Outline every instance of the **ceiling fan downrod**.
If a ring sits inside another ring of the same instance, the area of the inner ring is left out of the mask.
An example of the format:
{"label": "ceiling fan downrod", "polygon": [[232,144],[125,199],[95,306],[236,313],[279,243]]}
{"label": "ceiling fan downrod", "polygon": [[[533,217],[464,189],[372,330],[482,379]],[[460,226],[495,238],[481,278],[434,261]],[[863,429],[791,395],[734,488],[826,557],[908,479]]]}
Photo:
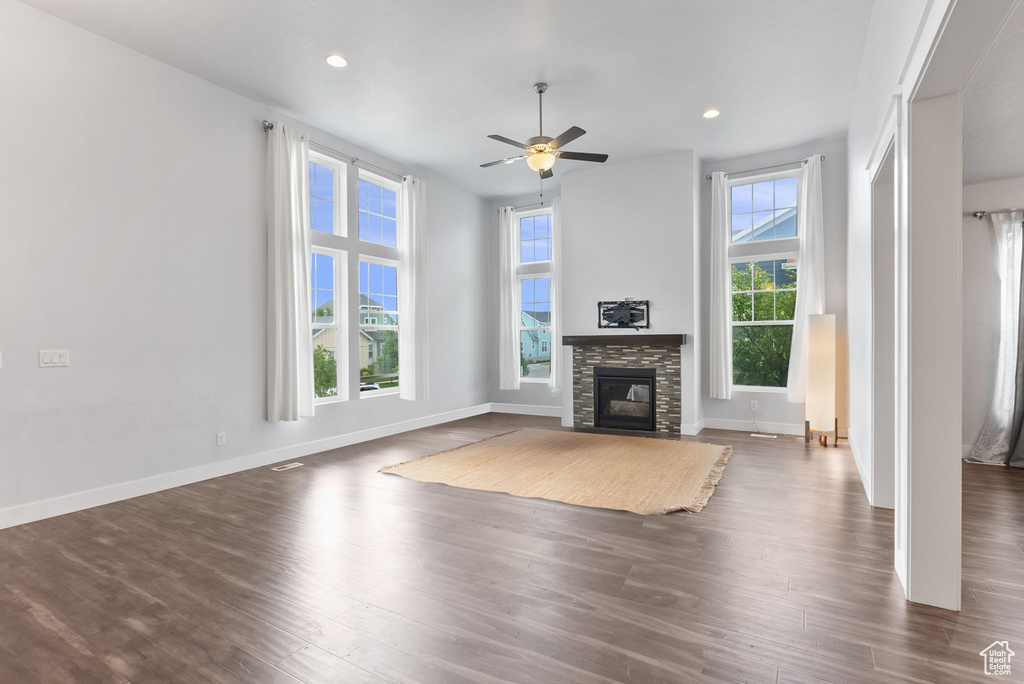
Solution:
{"label": "ceiling fan downrod", "polygon": [[546,83],[541,82],[534,84],[534,90],[538,93],[539,101],[539,130],[538,137],[543,137],[543,104],[542,100],[544,92],[546,92],[547,87]]}

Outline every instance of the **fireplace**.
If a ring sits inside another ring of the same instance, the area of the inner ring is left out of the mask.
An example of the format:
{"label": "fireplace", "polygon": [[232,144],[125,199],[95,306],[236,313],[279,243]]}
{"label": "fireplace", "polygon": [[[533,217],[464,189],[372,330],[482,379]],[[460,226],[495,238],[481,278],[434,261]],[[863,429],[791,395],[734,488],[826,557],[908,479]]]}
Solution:
{"label": "fireplace", "polygon": [[594,367],[594,426],[604,428],[643,430],[654,431],[656,411],[656,370],[651,368]]}
{"label": "fireplace", "polygon": [[[627,372],[614,378],[636,378],[636,382],[628,382],[625,401],[629,401],[629,390],[634,385],[651,384],[650,407],[653,412],[653,432],[676,435],[681,433],[682,389],[682,347],[687,343],[687,334],[638,334],[634,332],[627,335],[565,335],[561,343],[572,347],[572,381],[573,425],[580,428],[608,427],[607,420],[617,421],[623,417],[605,414],[605,423],[598,415],[598,371]],[[628,415],[630,425],[622,429],[652,430],[649,421],[638,427],[636,418]],[[625,409],[625,405],[617,404],[615,408]],[[634,398],[638,398],[640,393],[634,391]],[[639,407],[629,407],[630,413]],[[639,375],[635,369],[644,369]]]}

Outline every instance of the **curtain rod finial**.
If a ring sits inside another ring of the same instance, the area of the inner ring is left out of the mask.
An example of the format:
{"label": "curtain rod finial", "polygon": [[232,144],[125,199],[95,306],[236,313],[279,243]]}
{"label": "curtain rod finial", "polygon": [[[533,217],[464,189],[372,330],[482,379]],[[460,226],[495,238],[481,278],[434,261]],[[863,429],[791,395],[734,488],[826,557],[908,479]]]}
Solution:
{"label": "curtain rod finial", "polygon": [[265,132],[268,132],[273,129],[274,125],[273,123],[263,119],[262,124]]}

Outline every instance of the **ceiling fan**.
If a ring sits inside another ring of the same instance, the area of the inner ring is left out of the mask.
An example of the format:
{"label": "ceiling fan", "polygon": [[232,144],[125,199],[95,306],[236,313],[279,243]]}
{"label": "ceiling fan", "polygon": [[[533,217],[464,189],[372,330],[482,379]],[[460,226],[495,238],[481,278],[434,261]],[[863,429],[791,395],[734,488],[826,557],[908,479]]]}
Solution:
{"label": "ceiling fan", "polygon": [[543,135],[543,106],[542,97],[547,88],[547,83],[535,83],[534,88],[539,97],[540,115],[539,135],[528,139],[526,144],[518,142],[500,135],[488,135],[489,138],[521,148],[526,154],[481,164],[482,169],[504,163],[512,163],[520,159],[526,159],[529,167],[540,174],[542,180],[553,176],[551,169],[558,158],[591,162],[604,163],[608,158],[608,154],[599,154],[564,151],[560,148],[587,133],[579,127],[573,126],[554,139]]}

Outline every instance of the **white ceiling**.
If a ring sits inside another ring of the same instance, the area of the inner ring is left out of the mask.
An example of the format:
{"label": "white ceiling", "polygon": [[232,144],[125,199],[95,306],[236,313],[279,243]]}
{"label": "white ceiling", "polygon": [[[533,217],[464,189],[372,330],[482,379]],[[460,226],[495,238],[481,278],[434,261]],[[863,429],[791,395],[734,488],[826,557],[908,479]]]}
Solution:
{"label": "white ceiling", "polygon": [[970,183],[1024,177],[1024,2],[1014,11],[965,89],[963,104],[963,143],[964,183]]}
{"label": "white ceiling", "polygon": [[[554,135],[575,124],[589,132],[566,149],[611,154],[611,162],[692,148],[704,159],[723,159],[844,134],[873,0],[428,0],[25,0],[30,5],[397,160],[433,170],[484,198],[537,191],[538,179],[522,162],[480,170],[479,164],[514,154],[516,149],[485,138],[495,132],[520,141],[537,133],[535,81],[551,84],[545,99],[545,134]],[[333,51],[345,55],[351,64],[343,70],[327,67],[323,58]],[[555,175],[580,167],[585,163],[560,160]],[[711,106],[723,111],[718,119],[704,120],[701,113]]]}

